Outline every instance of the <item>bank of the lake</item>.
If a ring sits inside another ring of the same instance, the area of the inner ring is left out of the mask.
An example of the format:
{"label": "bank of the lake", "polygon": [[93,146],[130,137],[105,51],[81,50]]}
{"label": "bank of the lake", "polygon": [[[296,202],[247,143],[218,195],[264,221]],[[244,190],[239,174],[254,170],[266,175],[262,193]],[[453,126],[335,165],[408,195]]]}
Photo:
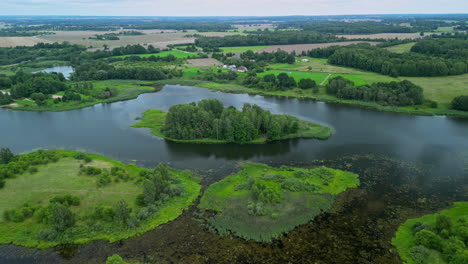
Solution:
{"label": "bank of the lake", "polygon": [[[209,138],[205,138],[188,140],[171,138],[165,135],[162,131],[166,119],[167,113],[159,110],[148,110],[141,115],[143,116],[136,118],[142,120],[131,127],[150,128],[152,134],[170,141],[182,143],[211,144],[222,144],[233,143],[226,140],[222,140]],[[276,140],[282,140],[302,138],[319,139],[324,140],[330,138],[334,131],[329,127],[311,122],[300,120],[298,133],[289,134]],[[262,136],[251,141],[239,142],[239,144],[263,144],[271,141],[266,137]]]}
{"label": "bank of the lake", "polygon": [[[192,176],[192,172],[172,169],[160,164],[156,169],[152,170],[138,167],[132,164],[127,165],[100,155],[69,151],[39,151],[18,156],[6,164],[0,166],[0,173],[15,176],[4,179],[5,186],[0,189],[0,212],[2,216],[0,220],[0,244],[11,244],[44,249],[63,244],[84,244],[97,240],[117,241],[142,234],[175,219],[194,202],[200,192],[201,186],[198,179]],[[172,191],[156,202],[138,201],[154,177],[162,177]]]}
{"label": "bank of the lake", "polygon": [[[163,86],[146,81],[124,80],[107,80],[105,81],[92,81],[93,89],[99,92],[103,92],[108,88],[114,88],[117,94],[106,99],[93,98],[82,95],[83,100],[79,101],[63,102],[54,103],[54,98],[50,98],[47,100],[45,105],[38,105],[33,101],[29,99],[20,99],[15,101],[11,104],[2,106],[4,108],[20,111],[43,112],[60,112],[81,109],[98,104],[115,102],[136,99],[140,94],[149,93],[160,91]],[[61,92],[55,97],[61,97],[65,94]]]}
{"label": "bank of the lake", "polygon": [[155,83],[170,85],[178,85],[195,86],[210,89],[214,91],[218,91],[228,93],[242,94],[246,93],[254,95],[274,96],[278,96],[296,98],[304,98],[313,99],[324,102],[341,104],[376,110],[378,111],[411,115],[426,116],[450,116],[455,117],[468,118],[468,112],[450,109],[447,105],[440,105],[436,108],[432,108],[428,105],[404,106],[400,107],[396,106],[385,106],[374,102],[370,102],[355,100],[340,99],[334,96],[325,93],[325,88],[321,87],[316,95],[311,90],[306,91],[298,89],[283,91],[269,91],[246,87],[232,82],[222,83],[184,78],[176,79],[158,81]]}

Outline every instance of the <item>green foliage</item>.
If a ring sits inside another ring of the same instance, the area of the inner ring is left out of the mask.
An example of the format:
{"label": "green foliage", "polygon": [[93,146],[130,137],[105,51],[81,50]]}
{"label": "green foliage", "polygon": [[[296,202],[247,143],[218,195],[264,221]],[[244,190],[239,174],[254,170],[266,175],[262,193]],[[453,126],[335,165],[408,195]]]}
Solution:
{"label": "green foliage", "polygon": [[216,210],[217,214],[207,219],[210,228],[221,234],[234,234],[241,237],[258,241],[270,241],[298,225],[306,223],[331,206],[335,195],[349,188],[356,187],[359,183],[357,175],[324,167],[311,169],[292,168],[288,167],[274,168],[261,164],[248,163],[243,165],[241,171],[222,180],[210,186],[205,192],[198,207],[203,210]]}
{"label": "green foliage", "polygon": [[56,203],[61,204],[65,206],[79,206],[80,204],[80,199],[78,196],[69,194],[65,194],[63,195],[57,195],[52,198],[49,202],[52,203]]}
{"label": "green foliage", "polygon": [[7,222],[17,222],[15,223],[21,222],[33,216],[35,212],[38,208],[38,206],[33,206],[29,203],[25,203],[19,208],[15,209],[5,210],[3,213],[3,220]]}
{"label": "green foliage", "polygon": [[400,82],[378,83],[374,83],[370,85],[364,85],[356,87],[355,88],[354,83],[340,76],[338,76],[329,80],[327,87],[327,93],[343,99],[350,99],[366,101],[374,101],[383,104],[393,105],[397,106],[418,105],[422,104],[424,102],[423,89],[420,87],[406,80]]}
{"label": "green foliage", "polygon": [[467,243],[468,225],[466,221],[466,215],[468,203],[464,202],[456,202],[452,208],[444,210],[439,213],[408,220],[401,226],[392,242],[397,248],[402,259],[408,264],[437,263],[459,264],[468,262]]}
{"label": "green foliage", "polygon": [[454,98],[451,103],[451,107],[454,109],[464,111],[468,111],[468,96],[458,96]]}
{"label": "green foliage", "polygon": [[130,215],[132,210],[129,207],[126,201],[125,200],[121,200],[115,205],[114,210],[115,212],[114,219],[116,222],[122,225],[127,225],[131,215]]}
{"label": "green foliage", "polygon": [[6,164],[10,162],[15,157],[14,155],[9,148],[1,148],[0,151],[0,164]]}

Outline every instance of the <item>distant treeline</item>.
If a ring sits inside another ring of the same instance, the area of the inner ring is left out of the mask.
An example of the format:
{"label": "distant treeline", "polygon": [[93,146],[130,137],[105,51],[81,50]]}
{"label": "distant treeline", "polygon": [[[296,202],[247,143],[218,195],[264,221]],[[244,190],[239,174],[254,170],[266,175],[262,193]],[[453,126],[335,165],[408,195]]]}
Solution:
{"label": "distant treeline", "polygon": [[323,43],[338,41],[342,40],[331,34],[324,34],[317,32],[291,31],[278,31],[274,32],[259,32],[255,34],[247,35],[236,35],[220,37],[213,37],[199,36],[195,41],[195,45],[206,49],[222,47],[247,46],[266,45],[279,45],[300,44]]}
{"label": "distant treeline", "polygon": [[48,32],[42,32],[34,31],[36,32],[22,31],[14,29],[6,28],[8,29],[1,29],[0,32],[0,37],[22,37],[33,36],[49,34],[53,34],[54,33]]}
{"label": "distant treeline", "polygon": [[67,43],[55,43],[51,44],[45,43],[39,43],[31,47],[20,46],[9,48],[0,48],[0,65],[6,65],[24,62],[25,61],[30,61],[40,57],[41,59],[46,60],[59,60],[68,61],[75,57],[79,56],[79,54],[87,48],[78,45],[74,45]]}
{"label": "distant treeline", "polygon": [[387,33],[407,33],[418,32],[417,28],[408,27],[404,26],[392,25],[376,22],[366,21],[360,22],[320,22],[298,23],[282,23],[278,24],[278,29],[285,29],[292,28],[301,29],[305,31],[315,31],[323,33],[342,34],[364,34]]}
{"label": "distant treeline", "polygon": [[[342,47],[336,46],[312,50],[304,54],[312,57],[323,58],[328,58],[328,62],[335,65],[346,66],[379,73],[395,77],[400,76],[442,76],[463,74],[468,72],[468,57],[464,56],[465,51],[458,51],[450,52],[444,50],[452,45],[440,45],[444,43],[433,40],[427,40],[430,44],[423,41],[422,47],[417,44],[415,49],[424,52],[424,54],[413,52],[398,54],[378,47],[374,47],[367,44],[359,44]],[[445,53],[448,55],[444,57],[439,57],[435,55]],[[436,51],[428,47],[437,47]]]}

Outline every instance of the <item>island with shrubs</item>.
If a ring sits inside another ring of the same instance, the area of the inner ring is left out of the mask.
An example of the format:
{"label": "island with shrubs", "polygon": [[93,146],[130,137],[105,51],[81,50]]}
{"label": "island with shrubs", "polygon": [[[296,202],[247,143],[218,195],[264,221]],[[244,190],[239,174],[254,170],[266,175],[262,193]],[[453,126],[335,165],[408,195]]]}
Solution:
{"label": "island with shrubs", "polygon": [[187,143],[201,143],[212,144],[235,143],[245,144],[248,143],[265,143],[270,141],[300,138],[306,138],[327,139],[332,135],[333,131],[332,129],[323,125],[301,120],[293,116],[287,115],[276,115],[255,105],[244,104],[242,110],[238,110],[232,106],[228,107],[224,107],[221,101],[214,99],[205,99],[197,103],[181,104],[172,106],[167,113],[157,110],[148,110],[140,117],[141,121],[133,125],[133,127],[146,127],[151,128],[151,132],[155,135],[171,141]]}
{"label": "island with shrubs", "polygon": [[46,151],[42,150],[22,155],[15,155],[7,149],[1,149],[0,154],[0,235],[0,244],[14,244],[28,247],[49,248],[61,244],[82,244],[97,240],[116,241],[144,233],[176,218],[193,203],[199,195],[201,187],[198,179],[193,177],[191,172],[172,169],[161,163],[154,169],[141,168],[131,164],[127,165],[102,156],[70,151]]}
{"label": "island with shrubs", "polygon": [[468,263],[468,202],[455,202],[452,207],[434,214],[426,215],[419,218],[410,219],[400,226],[392,243],[396,247],[401,258],[406,264],[437,264],[441,263],[454,264],[464,264]]}
{"label": "island with shrubs", "polygon": [[349,188],[357,188],[360,182],[358,175],[353,173],[324,167],[308,168],[296,168],[283,166],[279,168],[270,167],[264,164],[252,163],[242,164],[242,170],[239,172],[211,185],[204,193],[198,206],[203,211],[207,212],[207,221],[209,228],[220,234],[233,234],[240,237],[261,242],[268,242],[295,227],[306,223],[313,219],[322,212],[330,209],[334,202],[336,196]]}

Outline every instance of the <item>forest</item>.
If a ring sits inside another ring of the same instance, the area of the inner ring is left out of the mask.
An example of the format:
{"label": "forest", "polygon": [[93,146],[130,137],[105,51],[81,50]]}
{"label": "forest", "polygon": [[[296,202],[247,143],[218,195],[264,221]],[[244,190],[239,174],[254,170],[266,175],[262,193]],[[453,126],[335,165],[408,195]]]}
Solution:
{"label": "forest", "polygon": [[390,82],[386,83],[380,82],[374,83],[370,85],[355,86],[353,82],[338,75],[337,77],[331,78],[326,88],[327,93],[343,99],[349,99],[367,101],[371,101],[386,105],[399,106],[419,105],[424,102],[423,89],[420,87],[406,80],[399,82]]}
{"label": "forest", "polygon": [[40,57],[42,61],[43,60],[58,60],[69,61],[73,58],[78,57],[80,53],[86,49],[85,47],[78,45],[73,45],[65,42],[63,43],[55,43],[51,44],[47,43],[39,43],[31,47],[19,46],[11,48],[0,48],[0,65],[7,65],[24,62],[25,61],[30,61]]}
{"label": "forest", "polygon": [[299,23],[282,23],[278,24],[278,29],[288,29],[292,28],[297,29],[301,29],[305,31],[315,31],[323,33],[342,34],[365,34],[388,33],[408,33],[421,31],[421,29],[402,26],[392,25],[376,22],[366,21],[349,23],[347,22],[330,22],[316,21],[318,22]]}
{"label": "forest", "polygon": [[[438,76],[458,75],[468,72],[468,59],[462,55],[466,53],[464,49],[452,52],[444,51],[448,47],[452,45],[442,46],[440,40],[425,40],[423,45],[418,46],[414,49],[425,53],[412,52],[406,53],[394,53],[387,50],[365,44],[357,44],[344,47],[333,46],[331,47],[312,50],[306,53],[308,56],[320,58],[327,58],[330,64],[356,68],[392,76],[392,77],[405,76],[425,76],[429,77]],[[431,47],[436,47],[437,51],[426,47],[428,41]],[[443,56],[436,56],[444,52],[447,53],[447,58]]]}
{"label": "forest", "polygon": [[251,141],[260,137],[265,137],[269,140],[276,140],[286,135],[298,132],[300,120],[295,117],[287,115],[274,115],[256,105],[245,104],[241,111],[233,107],[229,107],[225,108],[219,100],[213,99],[205,99],[196,104],[185,104],[172,106],[169,110],[162,131],[166,136],[175,139],[185,139],[183,140],[209,138],[231,142],[246,142]]}
{"label": "forest", "polygon": [[222,47],[245,46],[272,45],[304,44],[317,43],[324,43],[338,41],[341,39],[331,34],[324,34],[317,32],[295,31],[277,31],[273,32],[267,31],[261,32],[253,32],[249,35],[236,35],[220,37],[213,37],[199,36],[195,41],[195,45],[196,45],[205,49],[210,49]]}

